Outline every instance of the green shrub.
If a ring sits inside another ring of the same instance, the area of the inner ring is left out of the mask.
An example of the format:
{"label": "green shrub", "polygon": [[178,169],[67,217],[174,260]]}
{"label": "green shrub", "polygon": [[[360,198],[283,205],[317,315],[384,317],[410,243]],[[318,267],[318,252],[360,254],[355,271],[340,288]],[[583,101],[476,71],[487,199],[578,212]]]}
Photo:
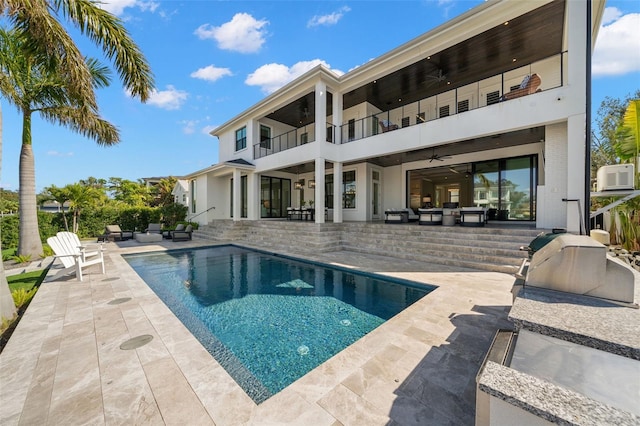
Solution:
{"label": "green shrub", "polygon": [[35,287],[30,290],[26,290],[25,288],[20,288],[11,292],[15,304],[17,308],[19,308],[28,303],[32,299],[38,289]]}
{"label": "green shrub", "polygon": [[18,248],[18,239],[19,219],[19,215],[10,215],[6,216],[0,217],[0,221],[2,241],[2,245],[3,249],[10,248]]}
{"label": "green shrub", "polygon": [[16,262],[21,264],[30,262],[31,260],[31,255],[27,254],[28,255],[16,255],[11,258]]}

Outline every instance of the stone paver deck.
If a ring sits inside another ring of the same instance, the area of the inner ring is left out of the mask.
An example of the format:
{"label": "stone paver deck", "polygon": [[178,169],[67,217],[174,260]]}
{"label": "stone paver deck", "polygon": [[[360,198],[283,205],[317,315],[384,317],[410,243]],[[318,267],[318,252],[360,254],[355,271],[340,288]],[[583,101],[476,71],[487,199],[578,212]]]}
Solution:
{"label": "stone paver deck", "polygon": [[[144,245],[133,241],[107,243],[106,275],[100,275],[98,267],[89,268],[82,283],[72,278],[43,283],[0,357],[0,425],[148,424],[193,425],[283,424],[326,425],[424,425],[435,424],[470,425],[474,424],[475,378],[496,329],[512,327],[506,318],[511,305],[513,277],[505,274],[464,270],[439,265],[345,252],[325,253],[306,259],[342,265],[439,286],[436,290],[260,405],[256,405],[127,264],[120,254],[212,244],[208,241],[196,240],[177,244],[170,241]],[[154,336],[152,342],[133,350],[120,350],[121,343],[141,334]]]}

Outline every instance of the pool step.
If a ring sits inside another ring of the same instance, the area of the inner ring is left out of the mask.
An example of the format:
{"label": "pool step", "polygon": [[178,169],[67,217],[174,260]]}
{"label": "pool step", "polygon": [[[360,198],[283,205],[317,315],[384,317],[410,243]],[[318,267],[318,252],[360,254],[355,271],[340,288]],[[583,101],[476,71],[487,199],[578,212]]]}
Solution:
{"label": "pool step", "polygon": [[194,238],[202,238],[220,242],[230,242],[273,251],[312,253],[332,252],[344,250],[475,269],[509,273],[515,273],[526,254],[518,248],[527,245],[543,230],[526,227],[507,226],[467,227],[420,226],[414,223],[401,225],[378,223],[332,223],[318,224],[310,222],[284,221],[245,221],[217,220],[201,227],[194,234]]}

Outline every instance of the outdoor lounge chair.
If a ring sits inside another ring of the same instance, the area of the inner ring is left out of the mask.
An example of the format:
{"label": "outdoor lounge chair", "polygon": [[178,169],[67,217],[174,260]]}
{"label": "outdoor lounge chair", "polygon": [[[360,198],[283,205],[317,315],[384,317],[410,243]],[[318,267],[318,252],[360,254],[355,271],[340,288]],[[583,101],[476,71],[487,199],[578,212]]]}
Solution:
{"label": "outdoor lounge chair", "polygon": [[103,244],[99,243],[82,243],[79,238],[77,234],[70,232],[62,231],[58,232],[56,236],[67,246],[71,248],[75,248],[79,250],[84,253],[85,259],[99,255],[100,251],[103,250]]}
{"label": "outdoor lounge chair", "polygon": [[163,236],[163,237],[168,239],[172,238],[173,232],[178,231],[184,231],[185,227],[185,225],[183,224],[177,224],[174,230],[170,230],[164,231],[162,232]]}
{"label": "outdoor lounge chair", "polygon": [[159,223],[150,223],[149,222],[148,227],[145,231],[148,233],[153,233],[162,234],[161,224]]}
{"label": "outdoor lounge chair", "polygon": [[60,259],[64,268],[57,272],[52,281],[64,275],[75,274],[79,281],[83,281],[83,268],[93,265],[101,264],[102,274],[105,274],[104,260],[103,253],[104,250],[102,246],[93,254],[89,254],[85,249],[85,246],[75,246],[75,239],[69,238],[67,235],[48,237],[47,242],[54,252],[56,259]]}
{"label": "outdoor lounge chair", "polygon": [[172,233],[172,240],[175,241],[182,241],[191,240],[192,238],[192,225],[187,225],[185,229],[180,231],[176,230],[175,229]]}
{"label": "outdoor lounge chair", "polygon": [[398,129],[400,127],[396,124],[392,124],[390,121],[386,120],[382,120],[378,122],[381,127],[383,133],[386,132]]}
{"label": "outdoor lounge chair", "polygon": [[126,240],[133,238],[133,231],[122,231],[119,225],[107,225],[105,228],[105,238],[112,241],[119,240],[117,241]]}
{"label": "outdoor lounge chair", "polygon": [[538,75],[534,73],[535,74],[525,76],[519,87],[503,95],[500,99],[502,101],[509,100],[532,94],[542,90],[538,88],[541,84],[541,79]]}

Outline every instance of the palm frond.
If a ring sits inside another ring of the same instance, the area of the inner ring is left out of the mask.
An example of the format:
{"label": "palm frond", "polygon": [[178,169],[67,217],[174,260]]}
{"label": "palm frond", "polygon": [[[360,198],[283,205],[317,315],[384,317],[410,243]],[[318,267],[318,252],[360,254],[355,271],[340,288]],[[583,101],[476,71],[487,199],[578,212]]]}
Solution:
{"label": "palm frond", "polygon": [[62,125],[84,136],[92,139],[100,145],[109,146],[119,143],[120,139],[119,131],[114,125],[100,117],[96,110],[86,107],[81,107],[62,106],[54,108],[44,109],[40,111],[43,118],[53,123]]}
{"label": "palm frond", "polygon": [[132,39],[119,18],[98,6],[92,0],[55,0],[55,7],[77,25],[81,32],[102,48],[105,54],[113,63],[125,87],[134,97],[138,97],[142,102],[146,102],[154,86],[153,76],[149,64],[141,51]]}

